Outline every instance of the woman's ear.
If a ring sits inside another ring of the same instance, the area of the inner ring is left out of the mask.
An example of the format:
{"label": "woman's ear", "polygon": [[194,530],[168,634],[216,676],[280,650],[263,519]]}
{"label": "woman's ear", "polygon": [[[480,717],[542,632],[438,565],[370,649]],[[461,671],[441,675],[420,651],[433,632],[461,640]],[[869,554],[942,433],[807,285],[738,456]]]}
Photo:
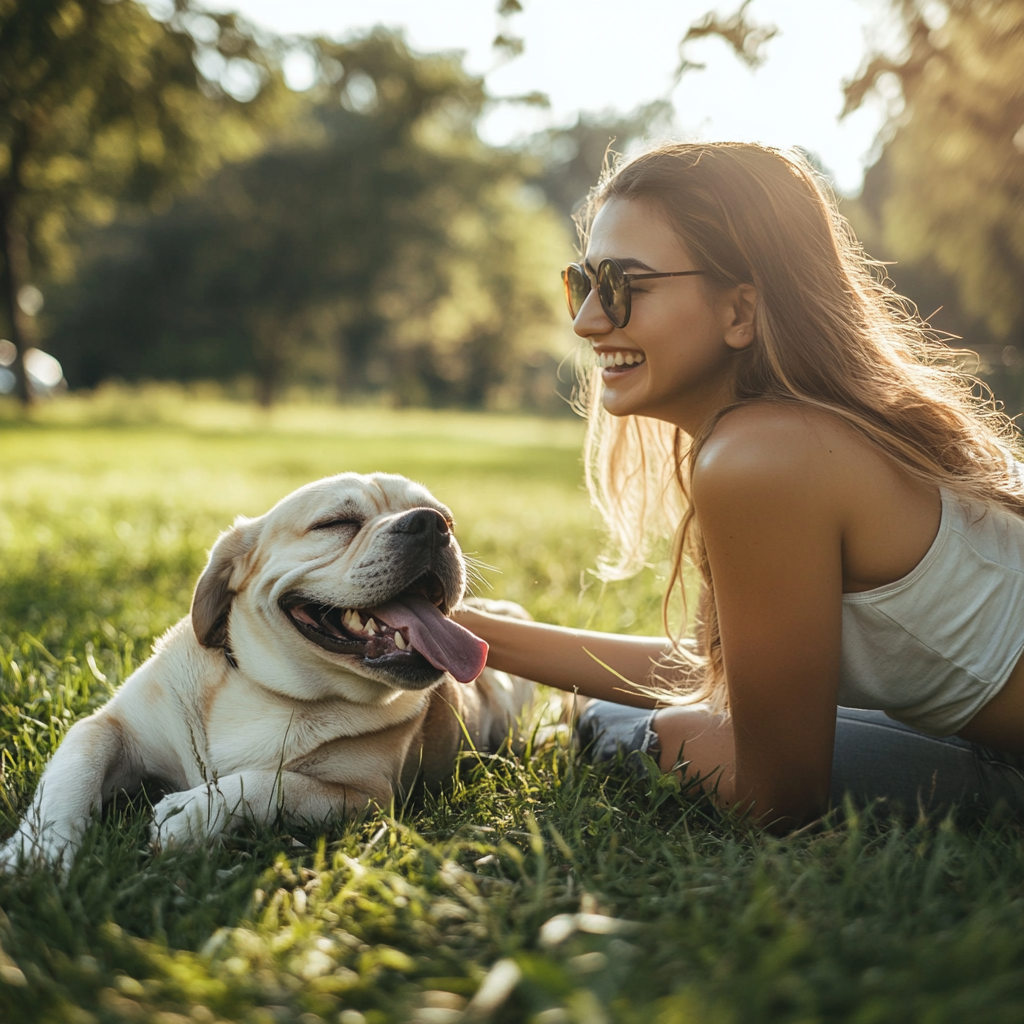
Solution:
{"label": "woman's ear", "polygon": [[211,550],[208,562],[196,586],[191,607],[191,618],[194,631],[200,644],[211,648],[228,646],[228,618],[235,591],[232,586],[232,579],[240,562],[253,548],[258,530],[255,520],[239,517],[231,528],[221,534]]}
{"label": "woman's ear", "polygon": [[726,306],[728,322],[725,333],[725,342],[731,349],[740,350],[748,348],[755,341],[754,320],[757,303],[757,289],[751,284],[741,284],[728,292]]}

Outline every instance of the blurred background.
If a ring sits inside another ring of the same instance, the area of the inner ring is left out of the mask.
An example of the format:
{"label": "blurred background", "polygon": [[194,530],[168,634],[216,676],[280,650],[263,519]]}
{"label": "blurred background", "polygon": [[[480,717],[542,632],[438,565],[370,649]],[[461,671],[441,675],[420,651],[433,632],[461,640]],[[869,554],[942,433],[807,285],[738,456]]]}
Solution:
{"label": "blurred background", "polygon": [[653,138],[745,139],[801,148],[830,180],[865,247],[935,328],[978,355],[977,368],[1012,414],[1024,410],[1024,0],[755,0],[710,9],[706,0],[447,0],[442,4],[394,0],[5,0],[0,9],[0,402],[10,407],[111,382],[212,382],[226,394],[268,405],[299,396],[334,401],[564,413],[570,382],[563,361],[574,346],[557,274],[575,251],[571,213],[595,181],[609,147],[625,153]]}

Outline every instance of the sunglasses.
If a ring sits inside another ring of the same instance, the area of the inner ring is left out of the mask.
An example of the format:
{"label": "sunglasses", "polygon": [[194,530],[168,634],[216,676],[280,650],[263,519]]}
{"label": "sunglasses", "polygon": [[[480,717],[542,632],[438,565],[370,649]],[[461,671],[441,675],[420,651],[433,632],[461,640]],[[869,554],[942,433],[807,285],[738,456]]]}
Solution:
{"label": "sunglasses", "polygon": [[[631,312],[631,281],[638,280],[707,274],[703,269],[668,273],[626,273],[619,262],[612,258],[606,258],[599,263],[596,275],[598,295],[604,313],[615,327],[622,328],[628,323]],[[581,264],[571,263],[561,274],[570,315],[575,319],[592,287],[590,276]]]}

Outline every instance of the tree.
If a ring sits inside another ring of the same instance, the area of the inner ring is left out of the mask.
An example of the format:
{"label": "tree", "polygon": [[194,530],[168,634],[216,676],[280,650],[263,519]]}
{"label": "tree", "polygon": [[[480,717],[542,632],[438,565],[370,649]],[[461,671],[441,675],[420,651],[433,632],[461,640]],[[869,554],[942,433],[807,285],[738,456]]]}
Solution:
{"label": "tree", "polygon": [[20,355],[36,340],[31,303],[34,270],[68,271],[73,255],[68,239],[69,226],[81,220],[109,221],[119,203],[164,204],[179,188],[211,174],[222,160],[249,155],[261,144],[259,114],[268,115],[284,95],[279,73],[243,23],[231,15],[211,15],[191,9],[190,0],[175,0],[167,23],[156,20],[147,7],[132,0],[0,0],[0,255],[3,265],[3,294],[13,338],[20,354],[15,366],[19,395],[25,404],[31,399]]}
{"label": "tree", "polygon": [[892,105],[885,146],[870,187],[883,242],[896,258],[933,264],[955,281],[965,310],[984,319],[997,339],[1024,331],[1024,0],[891,0],[905,32],[906,47],[901,55],[874,54],[846,89],[846,113],[859,107],[872,92],[889,98]]}
{"label": "tree", "polygon": [[119,224],[89,238],[90,257],[78,285],[59,298],[50,342],[78,384],[91,384],[110,375],[229,378],[251,373],[261,401],[268,405],[289,381],[331,381],[341,393],[384,388],[400,401],[483,405],[524,373],[528,363],[557,346],[555,325],[561,323],[556,275],[569,250],[568,239],[524,185],[525,161],[516,153],[488,148],[476,136],[475,123],[487,100],[480,81],[466,73],[455,56],[411,54],[401,37],[381,30],[345,43],[309,40],[308,51],[319,71],[300,126],[257,157],[223,169],[201,192],[142,224]]}

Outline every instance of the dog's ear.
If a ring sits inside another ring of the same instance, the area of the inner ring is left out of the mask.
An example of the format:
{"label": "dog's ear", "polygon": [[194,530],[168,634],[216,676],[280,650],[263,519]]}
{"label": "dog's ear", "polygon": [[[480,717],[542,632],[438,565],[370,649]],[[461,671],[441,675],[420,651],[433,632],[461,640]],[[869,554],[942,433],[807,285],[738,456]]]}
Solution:
{"label": "dog's ear", "polygon": [[221,534],[211,550],[208,562],[196,586],[191,607],[192,625],[199,643],[206,647],[226,647],[228,642],[227,629],[229,613],[235,592],[231,581],[241,561],[253,548],[257,534],[256,521],[239,517],[231,528]]}

